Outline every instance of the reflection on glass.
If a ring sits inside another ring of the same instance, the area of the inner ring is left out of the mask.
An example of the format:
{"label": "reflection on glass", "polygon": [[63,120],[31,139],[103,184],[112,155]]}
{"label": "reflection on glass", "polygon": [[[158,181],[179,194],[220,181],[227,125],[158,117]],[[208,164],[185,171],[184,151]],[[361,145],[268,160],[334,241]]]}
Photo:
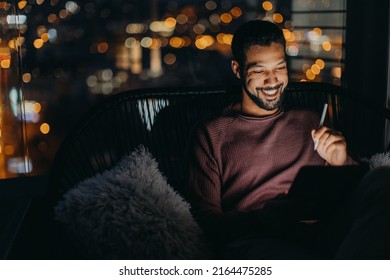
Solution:
{"label": "reflection on glass", "polygon": [[[287,52],[290,56],[290,72],[292,80],[303,81],[315,81],[332,83],[337,85],[341,85],[342,76],[344,69],[344,62],[346,15],[346,0],[291,0],[291,24],[286,29],[292,32],[296,37],[292,40],[288,40]],[[289,47],[294,43],[294,47],[291,51]],[[304,65],[309,65],[310,69],[301,66]],[[321,59],[321,65],[315,62]]]}
{"label": "reflection on glass", "polygon": [[26,174],[32,169],[29,163],[25,142],[26,135],[25,130],[25,114],[22,94],[21,71],[20,73],[21,65],[20,47],[21,43],[19,35],[19,24],[24,22],[26,18],[16,13],[15,6],[13,1],[0,2],[0,178],[16,177],[20,174]]}

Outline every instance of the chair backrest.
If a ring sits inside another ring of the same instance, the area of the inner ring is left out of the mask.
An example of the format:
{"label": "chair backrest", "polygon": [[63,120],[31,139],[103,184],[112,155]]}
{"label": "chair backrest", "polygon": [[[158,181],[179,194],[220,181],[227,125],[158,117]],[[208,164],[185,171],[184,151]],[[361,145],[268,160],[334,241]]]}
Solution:
{"label": "chair backrest", "polygon": [[[88,112],[64,139],[52,164],[49,181],[49,192],[58,197],[80,181],[109,169],[115,165],[122,158],[140,145],[144,145],[149,150],[159,163],[159,167],[171,185],[179,192],[184,191],[185,179],[185,170],[186,144],[192,128],[196,123],[221,112],[229,104],[240,99],[241,93],[239,87],[190,87],[186,88],[155,88],[131,90],[113,95],[103,100]],[[320,113],[325,102],[329,104],[328,115],[330,123],[337,129],[348,128],[346,116],[351,103],[356,108],[356,100],[350,99],[343,88],[332,85],[319,83],[290,83],[286,89],[286,93],[284,101],[286,107],[295,107],[300,106],[313,109]]]}

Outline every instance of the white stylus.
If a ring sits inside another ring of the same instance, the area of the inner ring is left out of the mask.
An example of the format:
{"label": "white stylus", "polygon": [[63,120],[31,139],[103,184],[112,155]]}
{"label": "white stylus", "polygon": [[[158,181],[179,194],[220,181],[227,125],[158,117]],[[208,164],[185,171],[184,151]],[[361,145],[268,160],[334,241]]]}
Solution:
{"label": "white stylus", "polygon": [[[318,129],[322,127],[324,123],[327,111],[328,105],[329,104],[325,103],[323,109],[321,117],[319,124]],[[318,141],[317,139],[314,143],[314,150],[316,150],[318,146]]]}

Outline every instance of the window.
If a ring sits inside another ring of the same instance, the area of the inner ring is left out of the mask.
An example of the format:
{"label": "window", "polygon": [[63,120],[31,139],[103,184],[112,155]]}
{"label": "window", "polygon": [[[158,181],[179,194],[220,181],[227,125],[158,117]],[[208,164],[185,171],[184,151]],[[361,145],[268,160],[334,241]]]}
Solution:
{"label": "window", "polygon": [[283,28],[288,43],[287,48],[291,80],[319,81],[340,84],[344,72],[345,44],[346,0],[214,0],[192,1],[157,0],[143,1],[134,0],[64,1],[58,0],[52,1],[20,1],[18,5],[19,13],[25,20],[20,27],[23,59],[22,75],[24,84],[24,96],[31,119],[27,124],[28,147],[34,173],[46,172],[62,139],[85,110],[103,96],[134,88],[228,84],[237,82],[230,70],[230,44],[233,32],[239,24],[248,20],[259,18],[273,21]]}
{"label": "window", "polygon": [[344,71],[345,51],[346,1],[334,0],[298,0],[292,1],[291,16],[291,22],[292,28],[286,30],[286,38],[288,42],[287,51],[291,58],[291,76],[293,80],[320,81],[341,85],[341,78]]}

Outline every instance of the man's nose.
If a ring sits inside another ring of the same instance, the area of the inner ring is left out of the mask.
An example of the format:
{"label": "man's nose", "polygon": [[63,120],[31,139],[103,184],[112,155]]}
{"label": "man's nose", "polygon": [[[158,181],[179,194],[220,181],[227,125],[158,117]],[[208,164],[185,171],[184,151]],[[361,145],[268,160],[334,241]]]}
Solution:
{"label": "man's nose", "polygon": [[271,85],[276,83],[277,81],[278,83],[278,79],[276,73],[272,72],[274,71],[271,71],[267,72],[267,75],[264,81],[265,84],[271,84]]}

